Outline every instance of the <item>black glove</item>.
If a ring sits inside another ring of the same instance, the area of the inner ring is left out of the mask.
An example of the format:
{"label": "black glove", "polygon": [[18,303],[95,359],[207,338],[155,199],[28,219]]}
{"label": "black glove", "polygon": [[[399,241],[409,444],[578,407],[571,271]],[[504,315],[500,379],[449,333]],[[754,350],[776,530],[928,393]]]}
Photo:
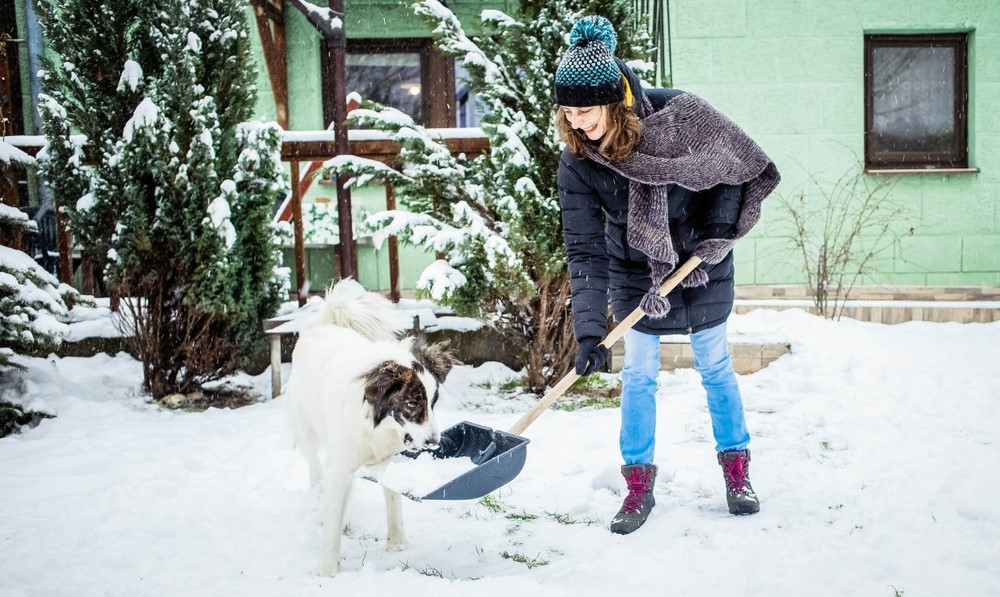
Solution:
{"label": "black glove", "polygon": [[601,368],[608,359],[610,352],[608,348],[600,343],[602,339],[595,337],[588,337],[580,340],[577,355],[575,361],[575,368],[578,375],[583,376],[587,375]]}

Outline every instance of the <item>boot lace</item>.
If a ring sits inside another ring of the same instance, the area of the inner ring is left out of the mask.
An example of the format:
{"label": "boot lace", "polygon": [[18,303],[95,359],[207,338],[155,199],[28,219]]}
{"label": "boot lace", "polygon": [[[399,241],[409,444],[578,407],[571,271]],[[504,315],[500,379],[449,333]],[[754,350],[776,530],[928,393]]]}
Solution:
{"label": "boot lace", "polygon": [[750,460],[749,454],[744,452],[736,454],[731,458],[725,457],[722,464],[728,490],[733,493],[747,493],[749,490],[747,484],[747,471]]}
{"label": "boot lace", "polygon": [[626,512],[635,512],[641,505],[644,497],[648,490],[648,485],[652,474],[652,470],[648,469],[644,471],[637,468],[631,472],[631,476],[625,478],[629,494],[625,498],[622,510]]}

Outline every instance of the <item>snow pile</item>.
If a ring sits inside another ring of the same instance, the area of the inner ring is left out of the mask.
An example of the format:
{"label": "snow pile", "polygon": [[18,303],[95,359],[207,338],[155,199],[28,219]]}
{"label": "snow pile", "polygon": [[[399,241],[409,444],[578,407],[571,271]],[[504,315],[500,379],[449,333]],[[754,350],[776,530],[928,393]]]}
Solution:
{"label": "snow pile", "polygon": [[[1000,325],[913,322],[890,326],[846,320],[833,323],[798,311],[757,311],[731,318],[730,330],[791,344],[793,351],[755,374],[739,376],[753,442],[752,482],[763,502],[758,516],[729,516],[699,376],[690,368],[662,374],[658,413],[656,506],[644,528],[629,536],[612,535],[606,527],[622,502],[617,409],[548,410],[522,434],[531,440],[524,469],[513,481],[481,501],[403,501],[403,515],[411,548],[401,552],[385,551],[385,508],[380,485],[359,479],[348,504],[341,574],[331,580],[314,576],[323,534],[320,490],[309,486],[307,466],[292,445],[282,397],[234,410],[168,411],[146,403],[139,391],[143,366],[128,355],[21,360],[28,370],[0,389],[5,396],[59,415],[24,434],[0,439],[0,595],[212,595],[225,596],[410,594],[443,597],[573,596],[638,593],[717,596],[963,595],[982,597],[1000,594],[997,543],[1000,515],[993,503],[1000,481],[989,464],[1000,460],[1000,370],[994,365]],[[456,367],[442,388],[436,416],[442,429],[464,420],[506,430],[534,403],[533,397],[504,398],[498,387],[517,373],[496,363]],[[256,377],[238,376],[232,380],[269,396],[270,371]]]}

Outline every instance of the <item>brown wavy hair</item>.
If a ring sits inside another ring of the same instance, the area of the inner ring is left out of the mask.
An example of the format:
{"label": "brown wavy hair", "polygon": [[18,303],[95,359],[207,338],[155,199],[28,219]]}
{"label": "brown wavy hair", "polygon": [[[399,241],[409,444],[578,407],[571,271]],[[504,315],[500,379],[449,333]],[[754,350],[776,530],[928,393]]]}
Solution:
{"label": "brown wavy hair", "polygon": [[[641,122],[632,107],[627,105],[623,102],[617,102],[606,105],[607,129],[599,144],[598,153],[610,161],[620,161],[629,155],[638,143],[641,135]],[[580,156],[584,156],[583,144],[587,141],[586,135],[572,127],[562,110],[562,106],[557,106],[556,115],[556,128],[561,138],[570,148],[573,153]]]}

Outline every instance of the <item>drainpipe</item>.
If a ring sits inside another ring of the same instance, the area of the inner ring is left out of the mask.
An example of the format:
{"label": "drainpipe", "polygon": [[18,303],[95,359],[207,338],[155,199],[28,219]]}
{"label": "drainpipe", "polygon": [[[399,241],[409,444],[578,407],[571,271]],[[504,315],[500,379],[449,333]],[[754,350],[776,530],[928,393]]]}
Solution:
{"label": "drainpipe", "polygon": [[31,0],[24,0],[23,4],[24,8],[25,34],[27,48],[28,66],[30,86],[32,122],[32,134],[41,134],[40,118],[37,108],[37,99],[40,92],[40,82],[37,74],[41,67],[41,58],[43,51],[43,47],[41,35],[41,29],[34,12]]}
{"label": "drainpipe", "polygon": [[666,83],[668,87],[674,87],[674,77],[672,61],[672,38],[670,22],[670,0],[665,0],[665,34],[667,45],[667,53],[669,73]]}
{"label": "drainpipe", "polygon": [[[41,134],[41,120],[37,105],[41,87],[38,72],[41,68],[41,58],[43,54],[42,32],[34,11],[31,0],[24,0],[25,35],[27,50],[31,116],[31,134],[37,135]],[[40,217],[53,203],[51,189],[36,177],[40,207],[37,213]]]}

